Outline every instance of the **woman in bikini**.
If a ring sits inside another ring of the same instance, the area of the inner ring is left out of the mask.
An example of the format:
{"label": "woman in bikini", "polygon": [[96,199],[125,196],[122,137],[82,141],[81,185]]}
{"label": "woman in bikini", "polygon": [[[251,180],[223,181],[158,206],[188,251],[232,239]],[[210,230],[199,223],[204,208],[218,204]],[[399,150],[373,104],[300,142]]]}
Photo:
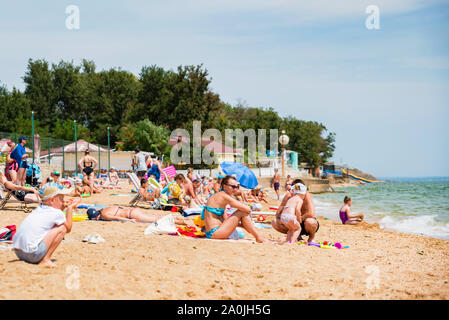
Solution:
{"label": "woman in bikini", "polygon": [[6,179],[14,183],[16,182],[17,177],[17,173],[19,169],[19,165],[15,159],[11,158],[11,152],[14,150],[15,144],[13,141],[9,140],[8,139],[7,144],[10,149],[6,159],[5,173]]}
{"label": "woman in bikini", "polygon": [[354,215],[350,215],[350,208],[352,204],[352,200],[349,196],[345,196],[344,200],[344,204],[340,210],[339,213],[340,218],[343,224],[347,224],[354,225],[359,223],[363,221],[364,217],[362,213]]}
{"label": "woman in bikini", "polygon": [[[133,222],[152,223],[158,220],[164,216],[149,214],[144,213],[141,209],[137,208],[127,208],[119,206],[112,206],[100,210],[96,210],[93,208],[88,209],[87,214],[90,220],[117,221],[128,221]],[[180,217],[174,217],[176,224],[181,225],[193,225],[187,223],[186,220]]]}
{"label": "woman in bikini", "polygon": [[[231,176],[225,176],[221,183],[221,189],[209,198],[206,205],[203,210],[201,216],[205,223],[206,237],[214,239],[228,239],[238,226],[242,227],[247,231],[254,236],[257,242],[266,242],[267,240],[261,235],[257,231],[251,219],[251,211],[249,207],[234,198],[235,191],[239,189],[239,185],[235,178]],[[227,204],[238,210],[229,216],[226,216],[225,211]]]}

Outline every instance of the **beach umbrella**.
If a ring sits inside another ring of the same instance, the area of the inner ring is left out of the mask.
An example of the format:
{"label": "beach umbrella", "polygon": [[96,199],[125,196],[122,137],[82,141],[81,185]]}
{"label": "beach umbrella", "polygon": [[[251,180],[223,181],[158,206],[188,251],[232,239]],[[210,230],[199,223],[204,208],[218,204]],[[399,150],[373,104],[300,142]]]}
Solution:
{"label": "beach umbrella", "polygon": [[[5,138],[0,140],[0,152],[8,152],[10,151],[10,147],[7,145],[7,141],[9,141],[10,140]],[[33,151],[25,146],[25,150],[27,153],[31,153]]]}
{"label": "beach umbrella", "polygon": [[225,161],[221,163],[221,167],[224,173],[228,175],[232,175],[235,174],[237,180],[240,184],[242,186],[249,189],[252,189],[258,185],[258,182],[256,176],[253,171],[241,163]]}

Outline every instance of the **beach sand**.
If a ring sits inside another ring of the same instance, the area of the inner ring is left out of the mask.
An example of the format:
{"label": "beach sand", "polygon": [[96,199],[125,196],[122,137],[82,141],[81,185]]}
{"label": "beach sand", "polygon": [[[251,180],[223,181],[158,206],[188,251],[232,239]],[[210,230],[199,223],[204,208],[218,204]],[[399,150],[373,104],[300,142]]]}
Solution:
{"label": "beach sand", "polygon": [[[49,269],[19,261],[13,251],[0,250],[0,299],[449,299],[449,242],[442,240],[381,230],[377,225],[344,226],[337,222],[320,218],[320,228],[315,241],[338,241],[351,248],[340,250],[319,248],[293,244],[257,243],[242,240],[234,241],[209,240],[167,235],[143,235],[148,224],[136,223],[82,221],[73,223],[73,227],[53,256],[58,267]],[[132,188],[127,182],[123,182],[124,189],[109,191],[84,199],[81,203],[94,203],[107,205],[118,204],[126,205],[132,197],[109,196],[113,193],[127,193]],[[27,214],[20,211],[1,210],[0,215],[0,227],[13,224],[19,225]],[[96,232],[106,240],[102,243],[90,244],[80,241],[84,236]],[[272,229],[259,229],[262,234],[271,239],[286,238]],[[149,213],[170,214],[162,211],[145,210]],[[253,239],[247,233],[245,239]],[[19,204],[8,204],[10,208]]]}

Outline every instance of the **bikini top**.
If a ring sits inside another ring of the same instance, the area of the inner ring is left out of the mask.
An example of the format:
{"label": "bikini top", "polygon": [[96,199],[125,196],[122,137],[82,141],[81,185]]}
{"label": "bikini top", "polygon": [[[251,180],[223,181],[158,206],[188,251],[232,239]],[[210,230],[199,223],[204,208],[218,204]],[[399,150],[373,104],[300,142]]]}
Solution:
{"label": "bikini top", "polygon": [[[221,208],[217,208],[206,206],[204,206],[202,211],[201,214],[201,219],[204,220],[204,211],[205,209],[210,212],[216,215],[221,216],[224,214],[225,210],[226,209]],[[223,191],[221,188],[217,193],[220,191]]]}
{"label": "bikini top", "polygon": [[201,214],[201,219],[204,220],[204,210],[206,210],[218,216],[222,216],[224,214],[225,210],[226,209],[221,208],[217,208],[206,206],[204,206],[202,211]]}

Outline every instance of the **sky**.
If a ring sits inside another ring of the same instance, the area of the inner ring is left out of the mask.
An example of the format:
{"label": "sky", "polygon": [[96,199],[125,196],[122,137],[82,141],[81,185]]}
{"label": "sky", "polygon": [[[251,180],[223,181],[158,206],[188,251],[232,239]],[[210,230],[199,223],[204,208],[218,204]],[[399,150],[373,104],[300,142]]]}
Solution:
{"label": "sky", "polygon": [[[203,64],[212,79],[211,87],[224,101],[234,105],[242,101],[252,107],[272,107],[282,116],[292,115],[300,119],[321,122],[331,131],[336,133],[336,149],[332,160],[337,164],[345,164],[373,174],[378,177],[396,177],[449,176],[449,128],[447,124],[449,117],[449,1],[435,0],[354,0],[338,1],[250,0],[82,1],[28,1],[3,2],[0,6],[0,82],[8,88],[24,89],[23,78],[28,59],[44,59],[55,64],[62,59],[79,63],[84,58],[95,61],[98,70],[120,67],[137,75],[142,67],[155,64],[166,69],[175,69],[180,65]],[[75,4],[79,9],[79,29],[67,29],[66,7]],[[379,8],[379,29],[368,29],[365,23],[372,13],[365,10],[370,4]]]}

